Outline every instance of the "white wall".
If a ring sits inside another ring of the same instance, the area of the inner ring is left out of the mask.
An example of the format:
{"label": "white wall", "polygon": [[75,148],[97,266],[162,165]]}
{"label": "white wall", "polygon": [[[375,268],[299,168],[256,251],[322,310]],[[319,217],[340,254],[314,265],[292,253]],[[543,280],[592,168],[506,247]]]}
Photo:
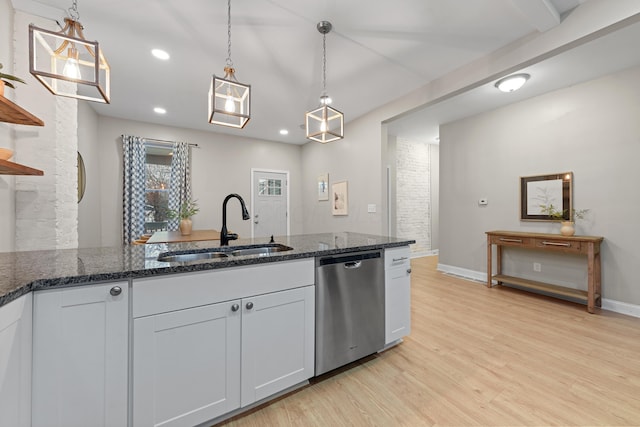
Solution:
{"label": "white wall", "polygon": [[[8,175],[0,175],[0,252],[8,252],[15,250],[15,177]],[[0,0],[0,61],[3,65],[2,73],[13,74],[13,18],[14,12],[10,0]],[[14,150],[13,125],[0,122],[0,147],[8,148]],[[4,96],[9,99],[14,99],[12,89],[6,87]]]}
{"label": "white wall", "polygon": [[[198,229],[220,229],[222,224],[222,203],[226,195],[232,193],[239,193],[249,206],[251,191],[251,167],[290,171],[290,217],[292,234],[302,234],[301,167],[301,150],[300,146],[252,139],[236,136],[171,127],[100,116],[98,124],[98,139],[101,167],[101,199],[102,221],[96,221],[94,226],[102,228],[101,239],[104,246],[120,245],[122,237],[122,144],[120,135],[124,134],[175,141],[182,141],[198,144],[200,148],[192,148],[192,178],[193,198],[197,199],[200,211],[193,219],[193,228]],[[251,222],[241,220],[240,204],[233,200],[228,203],[227,221],[229,229],[240,234],[242,238],[251,237]]]}
{"label": "white wall", "polygon": [[102,198],[101,189],[101,177],[102,163],[100,155],[98,132],[98,116],[90,106],[88,102],[78,102],[78,152],[82,155],[85,166],[86,185],[84,197],[78,204],[78,247],[102,247],[102,236],[101,229],[102,215],[101,202]]}
{"label": "white wall", "polygon": [[[587,221],[577,224],[577,234],[605,236],[602,253],[603,298],[640,305],[636,266],[640,264],[640,253],[637,248],[637,237],[640,233],[640,222],[636,220],[640,197],[637,187],[640,180],[640,169],[637,165],[640,154],[640,72],[638,67],[531,99],[514,105],[442,126],[440,130],[441,197],[440,264],[486,273],[486,242],[485,231],[502,229],[538,232],[558,232],[559,224],[546,222],[523,222],[519,220],[519,177],[568,171],[574,171],[574,205],[576,209],[590,209]],[[584,288],[586,281],[585,259],[578,257],[567,257],[568,263],[553,255],[515,250],[509,253],[505,260],[507,271],[537,280]],[[542,263],[542,273],[533,273],[532,261]],[[489,206],[479,208],[477,201],[481,197],[488,197]]]}

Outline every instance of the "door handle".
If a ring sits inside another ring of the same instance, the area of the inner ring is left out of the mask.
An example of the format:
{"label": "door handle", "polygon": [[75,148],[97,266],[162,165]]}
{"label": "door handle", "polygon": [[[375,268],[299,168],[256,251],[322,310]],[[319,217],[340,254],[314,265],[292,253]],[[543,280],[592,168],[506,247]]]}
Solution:
{"label": "door handle", "polygon": [[362,263],[362,261],[353,261],[351,262],[346,262],[344,265],[345,268],[350,269],[355,269],[360,267]]}

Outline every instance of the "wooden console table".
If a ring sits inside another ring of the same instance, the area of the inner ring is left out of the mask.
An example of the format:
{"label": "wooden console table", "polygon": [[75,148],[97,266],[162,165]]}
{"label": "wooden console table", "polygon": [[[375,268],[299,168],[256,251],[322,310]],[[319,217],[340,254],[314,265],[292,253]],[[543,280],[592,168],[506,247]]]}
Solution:
{"label": "wooden console table", "polygon": [[[491,231],[487,233],[487,287],[492,287],[492,280],[496,280],[498,284],[509,283],[527,289],[536,290],[580,300],[586,302],[588,312],[593,313],[596,306],[601,307],[601,273],[600,244],[604,238],[596,236],[564,236],[556,234],[551,234],[505,231]],[[586,255],[588,268],[588,286],[586,291],[574,289],[502,274],[502,246],[551,251],[565,253]],[[496,245],[496,274],[492,276],[492,245]]]}

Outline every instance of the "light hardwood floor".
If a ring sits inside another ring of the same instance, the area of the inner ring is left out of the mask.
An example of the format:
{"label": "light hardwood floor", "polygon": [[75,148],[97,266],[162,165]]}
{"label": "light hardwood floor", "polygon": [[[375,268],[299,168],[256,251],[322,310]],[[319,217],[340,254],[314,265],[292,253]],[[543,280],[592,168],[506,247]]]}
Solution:
{"label": "light hardwood floor", "polygon": [[412,259],[412,333],[401,345],[314,380],[311,385],[222,424],[229,427],[242,426],[604,426],[640,426],[640,319],[600,310],[589,315],[584,306],[502,287],[487,288],[483,285],[436,272],[437,257]]}

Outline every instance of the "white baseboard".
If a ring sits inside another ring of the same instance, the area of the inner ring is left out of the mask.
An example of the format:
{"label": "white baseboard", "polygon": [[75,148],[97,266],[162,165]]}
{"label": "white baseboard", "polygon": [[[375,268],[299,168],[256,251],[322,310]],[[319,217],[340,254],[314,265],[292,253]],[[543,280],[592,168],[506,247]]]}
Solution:
{"label": "white baseboard", "polygon": [[414,258],[424,257],[431,256],[435,256],[439,254],[439,249],[434,249],[436,250],[430,250],[411,252],[410,258]]}
{"label": "white baseboard", "polygon": [[607,310],[640,318],[640,305],[636,305],[618,301],[602,298],[602,309]]}
{"label": "white baseboard", "polygon": [[448,274],[460,277],[464,279],[471,280],[478,282],[486,283],[487,278],[487,274],[485,273],[463,268],[441,264],[439,263],[437,266],[437,270],[442,272]]}
{"label": "white baseboard", "polygon": [[[486,273],[448,265],[438,264],[437,270],[446,274],[450,274],[464,279],[476,282],[486,283]],[[602,309],[618,313],[640,318],[640,305],[638,305],[602,298]]]}

